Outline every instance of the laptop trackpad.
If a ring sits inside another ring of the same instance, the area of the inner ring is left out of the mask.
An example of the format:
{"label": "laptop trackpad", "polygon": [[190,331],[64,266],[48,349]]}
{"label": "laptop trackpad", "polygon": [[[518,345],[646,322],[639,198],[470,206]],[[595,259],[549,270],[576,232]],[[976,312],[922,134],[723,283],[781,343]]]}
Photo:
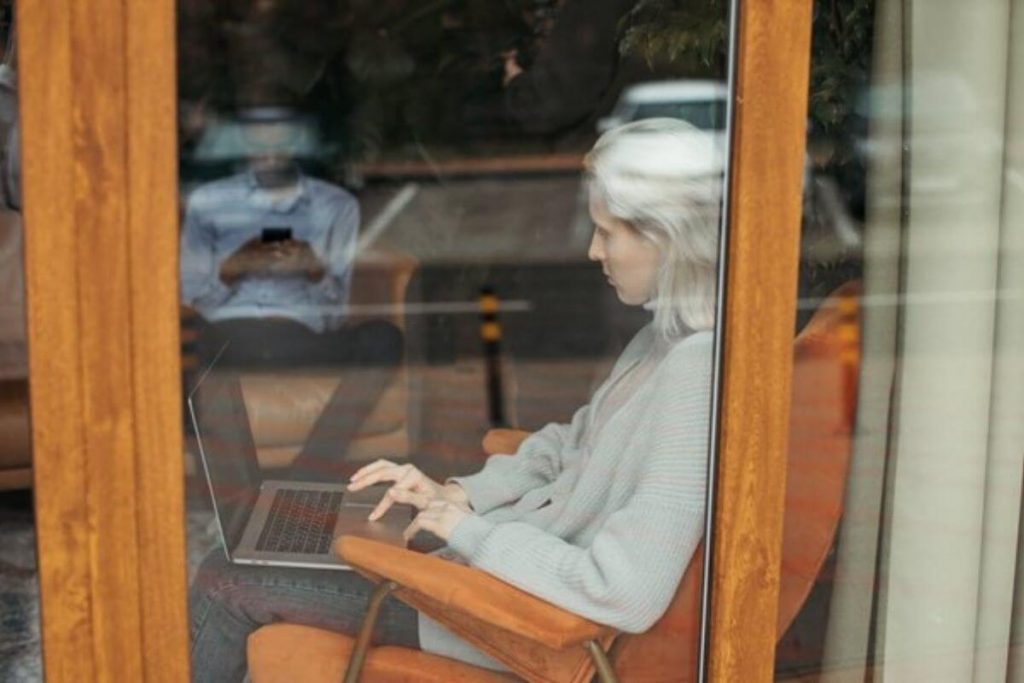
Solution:
{"label": "laptop trackpad", "polygon": [[372,507],[354,507],[344,503],[338,515],[338,520],[334,533],[335,537],[343,535],[352,535],[379,541],[403,547],[407,544],[401,534],[410,522],[410,506],[396,504],[379,520],[370,522],[366,519]]}

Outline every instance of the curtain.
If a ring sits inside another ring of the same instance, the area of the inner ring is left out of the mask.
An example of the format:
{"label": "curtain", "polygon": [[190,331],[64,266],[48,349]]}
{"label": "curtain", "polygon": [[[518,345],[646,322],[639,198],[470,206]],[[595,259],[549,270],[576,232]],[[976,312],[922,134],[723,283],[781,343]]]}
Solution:
{"label": "curtain", "polygon": [[992,681],[1020,676],[1024,666],[1010,650],[1024,599],[1024,556],[1019,542],[1024,445],[1024,50],[1024,0],[986,0],[972,4],[948,0],[878,0],[876,14],[865,248],[864,347],[854,448],[828,624],[823,681],[877,680]]}

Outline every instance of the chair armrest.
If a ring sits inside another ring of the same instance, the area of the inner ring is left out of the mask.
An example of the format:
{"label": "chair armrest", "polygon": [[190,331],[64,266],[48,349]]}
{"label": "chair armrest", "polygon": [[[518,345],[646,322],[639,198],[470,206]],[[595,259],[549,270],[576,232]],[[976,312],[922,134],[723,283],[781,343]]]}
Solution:
{"label": "chair armrest", "polygon": [[489,455],[498,454],[513,454],[518,450],[519,446],[532,432],[514,429],[491,429],[485,435],[482,442],[484,452]]}
{"label": "chair armrest", "polygon": [[[432,556],[357,537],[342,536],[335,543],[335,551],[354,569],[374,580],[391,580],[403,587],[398,597],[410,597],[409,603],[445,624],[445,610],[452,610],[554,650],[562,650],[587,641],[612,635],[616,632],[610,627],[598,624],[555,606],[510,585],[482,571]],[[401,594],[406,591],[423,596],[425,601]]]}

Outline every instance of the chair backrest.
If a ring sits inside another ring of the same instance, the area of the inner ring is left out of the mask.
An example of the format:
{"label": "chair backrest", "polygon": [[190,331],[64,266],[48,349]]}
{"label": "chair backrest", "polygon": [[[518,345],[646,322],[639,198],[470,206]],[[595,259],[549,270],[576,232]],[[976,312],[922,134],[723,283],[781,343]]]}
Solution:
{"label": "chair backrest", "polygon": [[[242,378],[243,395],[261,466],[274,468],[286,467],[298,455],[315,421],[333,394],[341,377],[358,387],[362,374],[373,369],[347,368],[333,372],[316,367],[283,371],[276,369],[246,372]],[[399,251],[375,247],[359,253],[354,263],[349,303],[353,307],[347,321],[354,323],[376,319],[387,320],[406,333],[405,305],[407,289],[419,263],[414,257]],[[404,457],[408,454],[409,438],[407,426],[408,382],[407,367],[404,363],[348,446],[349,456],[356,460],[371,460],[377,457]]]}
{"label": "chair backrest", "polygon": [[[841,515],[850,455],[859,359],[858,283],[851,281],[834,292],[822,304],[795,343],[789,447],[777,637],[781,636],[806,600],[832,544]],[[693,556],[668,611],[652,628],[643,634],[619,636],[612,650],[612,662],[620,680],[641,683],[690,681],[696,672],[701,574],[703,561],[703,544]]]}
{"label": "chair backrest", "polygon": [[353,269],[350,303],[354,308],[351,320],[376,319],[389,319],[400,329],[404,331],[406,326],[405,311],[407,289],[419,263],[416,258],[407,253],[381,247],[375,247],[362,251],[357,257]]}

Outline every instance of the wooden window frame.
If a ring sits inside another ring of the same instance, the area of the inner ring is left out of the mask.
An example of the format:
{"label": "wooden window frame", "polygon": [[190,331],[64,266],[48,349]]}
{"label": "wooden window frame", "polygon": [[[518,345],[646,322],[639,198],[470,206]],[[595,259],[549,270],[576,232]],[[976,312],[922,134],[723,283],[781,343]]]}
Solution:
{"label": "wooden window frame", "polygon": [[[188,680],[178,288],[178,235],[175,4],[172,0],[34,0],[17,2],[22,134],[28,339],[44,663],[47,680]],[[793,329],[810,42],[810,0],[747,2],[740,7],[729,232],[725,295],[715,539],[711,551],[710,680],[768,681],[773,671]]]}
{"label": "wooden window frame", "polygon": [[812,0],[777,2],[735,0],[731,74],[734,80],[726,238],[718,340],[719,380],[713,482],[713,523],[706,563],[704,668],[710,681],[773,681],[791,395],[792,361],[796,306],[811,44]]}
{"label": "wooden window frame", "polygon": [[27,0],[17,2],[29,365],[44,668],[48,681],[186,681],[188,676],[177,255],[178,230],[174,0]]}

